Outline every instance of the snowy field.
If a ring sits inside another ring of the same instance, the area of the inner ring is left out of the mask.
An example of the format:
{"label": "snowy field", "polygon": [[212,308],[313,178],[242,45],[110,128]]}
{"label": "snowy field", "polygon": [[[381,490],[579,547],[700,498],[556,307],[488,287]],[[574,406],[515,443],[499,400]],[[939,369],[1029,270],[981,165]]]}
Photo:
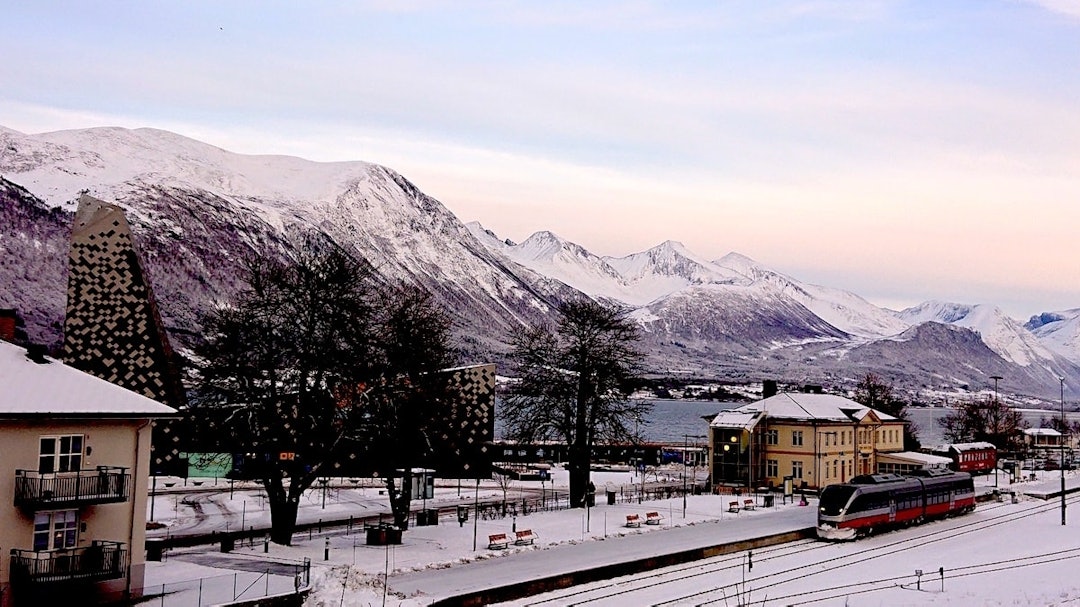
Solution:
{"label": "snowy field", "polygon": [[[754,551],[752,571],[747,569],[744,554],[686,565],[672,570],[529,598],[514,605],[613,604],[737,604],[740,595],[756,604],[887,605],[957,604],[1022,605],[1080,604],[1080,576],[1074,575],[1080,554],[1080,507],[1070,506],[1074,521],[1062,528],[1057,501],[1023,498],[1018,503],[988,502],[973,514],[843,545],[810,541]],[[736,514],[726,512],[730,496],[688,496],[684,516],[682,498],[636,503],[601,504],[589,510],[545,512],[493,520],[470,520],[464,526],[444,517],[437,526],[411,527],[398,546],[367,546],[363,534],[328,533],[299,538],[292,547],[244,545],[225,555],[208,547],[172,551],[165,562],[148,565],[147,585],[215,575],[206,587],[244,586],[235,572],[259,572],[269,563],[289,564],[308,557],[313,563],[313,588],[307,606],[425,605],[481,583],[498,584],[507,570],[529,579],[570,568],[618,561],[643,545],[660,553],[715,541],[813,525],[815,508],[788,504]],[[540,537],[534,545],[488,550],[487,535],[529,528]],[[599,492],[635,482],[631,473],[594,473]],[[661,513],[662,525],[625,528],[626,514]],[[1058,478],[1048,473],[1045,479],[1012,486],[1032,490],[1056,490]],[[459,499],[455,487],[440,487],[434,503],[444,503]],[[179,498],[179,511],[167,511],[174,527],[184,527],[187,514]],[[283,575],[258,581],[287,591],[293,580]],[[537,483],[512,484],[509,495],[532,490]],[[309,500],[308,515],[321,511],[321,494]],[[351,501],[342,491],[334,507],[344,512]],[[370,487],[365,498],[373,511],[380,496]],[[555,485],[565,491],[565,471],[555,470]],[[483,486],[480,497],[502,494],[496,487]],[[1069,486],[1080,485],[1080,477],[1070,476]],[[916,568],[924,571],[921,582],[914,577]],[[389,574],[389,589],[381,581]],[[992,476],[979,481],[993,484]]]}

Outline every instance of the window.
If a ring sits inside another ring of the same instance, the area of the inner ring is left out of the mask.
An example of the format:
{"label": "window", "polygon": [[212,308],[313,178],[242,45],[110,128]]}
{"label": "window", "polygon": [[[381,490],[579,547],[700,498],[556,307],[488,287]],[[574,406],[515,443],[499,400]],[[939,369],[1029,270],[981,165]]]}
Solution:
{"label": "window", "polygon": [[37,551],[54,550],[75,547],[77,536],[77,517],[75,509],[60,511],[39,513],[35,515],[33,539],[33,549]]}
{"label": "window", "polygon": [[65,435],[63,436],[44,436],[39,439],[39,473],[65,472],[78,471],[81,466],[83,435]]}
{"label": "window", "polygon": [[792,446],[803,446],[803,431],[792,431]]}
{"label": "window", "polygon": [[832,467],[832,476],[837,478],[838,474],[838,460],[833,460]]}
{"label": "window", "polygon": [[774,429],[764,431],[765,441],[765,445],[778,445],[778,430]]}
{"label": "window", "polygon": [[766,476],[770,478],[777,478],[779,475],[778,460],[772,459],[768,459],[766,465]]}
{"label": "window", "polygon": [[841,446],[846,444],[847,431],[842,431],[840,434],[841,443],[840,441]]}
{"label": "window", "polygon": [[803,477],[803,461],[792,461],[792,474],[793,478],[802,479]]}

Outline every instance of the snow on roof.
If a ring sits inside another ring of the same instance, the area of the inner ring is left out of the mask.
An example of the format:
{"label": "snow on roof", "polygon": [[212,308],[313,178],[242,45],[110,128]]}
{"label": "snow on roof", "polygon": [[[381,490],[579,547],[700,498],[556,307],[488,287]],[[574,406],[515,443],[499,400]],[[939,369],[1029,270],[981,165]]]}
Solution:
{"label": "snow on roof", "polygon": [[997,449],[992,443],[986,442],[970,442],[966,443],[944,444],[931,447],[928,449],[934,452],[947,452],[951,450],[955,450],[959,452],[986,449]]}
{"label": "snow on roof", "polygon": [[0,417],[66,416],[83,417],[163,417],[175,415],[175,410],[154,400],[81,371],[50,358],[46,358],[47,363],[35,363],[28,358],[25,349],[10,343],[0,341]]}
{"label": "snow on roof", "polygon": [[879,463],[883,462],[890,463],[896,462],[901,463],[913,463],[931,467],[938,466],[946,466],[953,461],[949,458],[917,452],[907,452],[879,453],[877,457]]}
{"label": "snow on roof", "polygon": [[771,397],[734,409],[733,412],[746,413],[764,411],[768,418],[819,421],[843,421],[850,422],[862,419],[872,411],[881,421],[898,421],[895,417],[864,406],[852,400],[840,396],[828,394],[781,393]]}
{"label": "snow on roof", "polygon": [[715,428],[735,428],[745,430],[751,430],[759,422],[762,417],[761,412],[743,412],[735,410],[721,411],[710,423],[710,427]]}
{"label": "snow on roof", "polygon": [[1023,430],[1023,433],[1030,436],[1061,436],[1060,432],[1054,429],[1048,428],[1029,428]]}

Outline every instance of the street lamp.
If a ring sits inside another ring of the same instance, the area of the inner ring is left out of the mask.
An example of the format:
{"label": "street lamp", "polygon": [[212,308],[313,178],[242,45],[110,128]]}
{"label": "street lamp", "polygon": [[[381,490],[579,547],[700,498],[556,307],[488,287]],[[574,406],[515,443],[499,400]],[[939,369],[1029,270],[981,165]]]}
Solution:
{"label": "street lamp", "polygon": [[1060,455],[1060,474],[1061,496],[1061,522],[1062,526],[1066,526],[1066,508],[1065,485],[1065,448],[1066,424],[1064,412],[1064,377],[1060,377],[1061,401],[1061,435],[1059,439]]}
{"label": "street lamp", "polygon": [[[994,403],[995,407],[998,406],[998,381],[1004,378],[998,375],[994,375],[990,378],[994,380],[994,392],[995,396],[994,398],[995,402]],[[995,473],[995,490],[998,486],[998,468],[999,468],[996,454],[997,450],[995,449],[994,471]]]}
{"label": "street lamp", "polygon": [[[682,455],[683,470],[682,475],[683,510],[682,517],[685,518],[687,505],[687,483],[686,485],[687,460],[689,453],[688,439],[692,437],[696,439],[703,439],[708,437],[701,435],[692,435],[684,434],[684,447]],[[695,470],[694,481],[695,487],[697,483],[696,470],[696,457],[694,469]]]}

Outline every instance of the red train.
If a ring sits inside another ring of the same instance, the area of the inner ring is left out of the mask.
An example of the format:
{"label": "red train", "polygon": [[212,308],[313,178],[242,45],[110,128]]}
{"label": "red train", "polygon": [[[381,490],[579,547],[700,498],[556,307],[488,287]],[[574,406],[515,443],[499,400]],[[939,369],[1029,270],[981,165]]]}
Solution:
{"label": "red train", "polygon": [[988,473],[993,471],[997,464],[997,449],[993,444],[986,442],[976,442],[972,443],[961,443],[945,445],[937,448],[931,452],[936,455],[947,457],[953,461],[949,468],[961,472],[968,472],[973,474]]}
{"label": "red train", "polygon": [[858,475],[848,483],[830,485],[822,491],[819,504],[817,536],[824,539],[845,540],[867,535],[881,529],[919,523],[929,519],[970,512],[975,508],[974,484],[970,474],[948,470],[916,470],[906,476],[891,474]]}

